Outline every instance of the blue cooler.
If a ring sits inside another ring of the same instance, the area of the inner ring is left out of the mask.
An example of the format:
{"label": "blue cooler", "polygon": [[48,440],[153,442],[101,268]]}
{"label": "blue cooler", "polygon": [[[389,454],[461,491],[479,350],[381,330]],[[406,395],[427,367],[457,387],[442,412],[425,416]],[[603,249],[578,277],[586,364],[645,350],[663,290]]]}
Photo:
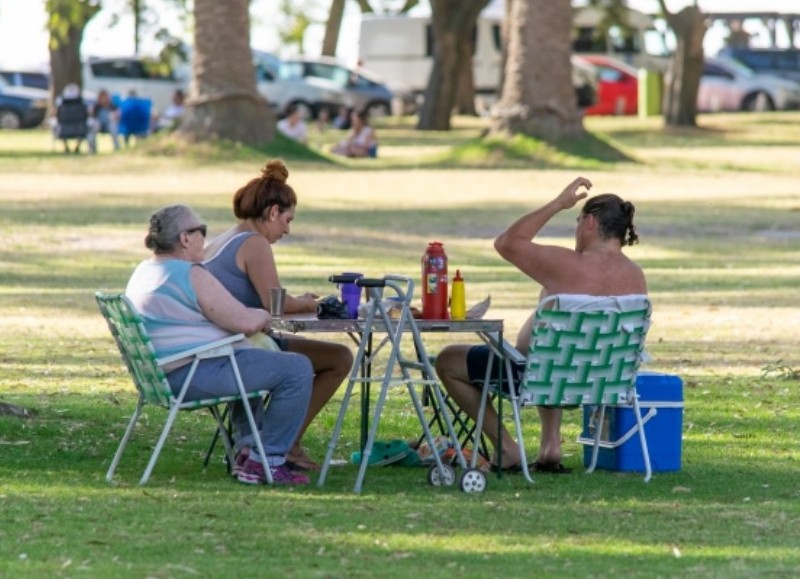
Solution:
{"label": "blue cooler", "polygon": [[[636,383],[647,442],[653,472],[665,472],[681,470],[683,401],[682,382],[679,376],[649,372],[639,372]],[[636,420],[633,408],[628,406],[607,406],[601,436],[597,468],[616,471],[633,472],[645,472],[639,434],[635,431]],[[584,447],[584,465],[588,467],[591,463],[593,435],[590,425],[595,406],[584,406],[583,434],[578,440]],[[622,443],[613,444],[631,433],[630,437]]]}

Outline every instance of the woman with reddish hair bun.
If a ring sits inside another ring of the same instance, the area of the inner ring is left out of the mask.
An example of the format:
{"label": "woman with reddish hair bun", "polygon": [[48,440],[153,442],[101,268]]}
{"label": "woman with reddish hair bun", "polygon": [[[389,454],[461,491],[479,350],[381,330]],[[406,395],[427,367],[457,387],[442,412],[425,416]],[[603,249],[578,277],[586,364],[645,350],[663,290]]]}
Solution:
{"label": "woman with reddish hair bun", "polygon": [[[282,160],[272,160],[266,163],[259,176],[252,179],[233,195],[233,210],[238,223],[226,232],[210,241],[205,248],[205,266],[239,301],[250,307],[270,309],[270,288],[281,286],[272,245],[289,233],[297,204],[297,195],[288,182],[289,172]],[[311,459],[301,445],[301,440],[308,426],[348,375],[352,367],[353,355],[349,348],[341,344],[304,338],[299,336],[273,336],[264,346],[302,354],[310,359],[314,372],[313,388],[307,414],[300,432],[287,458],[290,467],[302,470],[318,470],[320,465]],[[318,295],[308,292],[301,295],[287,294],[284,309],[284,314],[316,312]],[[237,466],[246,459],[237,456]]]}

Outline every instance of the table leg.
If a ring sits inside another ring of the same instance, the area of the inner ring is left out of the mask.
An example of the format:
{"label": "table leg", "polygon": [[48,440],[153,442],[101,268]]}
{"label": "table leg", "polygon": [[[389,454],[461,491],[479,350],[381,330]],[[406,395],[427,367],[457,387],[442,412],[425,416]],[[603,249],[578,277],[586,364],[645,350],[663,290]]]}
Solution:
{"label": "table leg", "polygon": [[[361,362],[361,366],[360,370],[362,378],[366,378],[361,383],[361,426],[360,447],[362,454],[366,444],[368,435],[369,425],[370,391],[371,363],[373,348],[372,333],[369,333],[365,351],[365,355]],[[360,338],[363,339],[363,333]]]}

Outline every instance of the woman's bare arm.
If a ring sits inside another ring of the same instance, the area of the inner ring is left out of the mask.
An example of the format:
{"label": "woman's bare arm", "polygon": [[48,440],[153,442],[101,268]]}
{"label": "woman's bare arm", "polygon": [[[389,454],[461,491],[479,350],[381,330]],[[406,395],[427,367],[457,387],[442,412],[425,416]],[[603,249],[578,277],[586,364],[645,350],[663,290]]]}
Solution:
{"label": "woman's bare arm", "polygon": [[[251,236],[241,245],[236,261],[241,263],[243,269],[258,293],[263,308],[269,310],[271,301],[270,294],[270,288],[281,287],[276,264],[270,243],[265,238],[258,236]],[[283,310],[286,314],[295,313],[316,312],[316,302],[314,294],[307,293],[302,296],[287,295]]]}
{"label": "woman's bare arm", "polygon": [[234,333],[243,333],[249,336],[261,331],[269,330],[271,326],[271,315],[266,311],[259,308],[248,308],[234,298],[220,282],[202,266],[196,265],[191,270],[191,281],[197,295],[199,304],[204,315],[215,324],[224,329]]}

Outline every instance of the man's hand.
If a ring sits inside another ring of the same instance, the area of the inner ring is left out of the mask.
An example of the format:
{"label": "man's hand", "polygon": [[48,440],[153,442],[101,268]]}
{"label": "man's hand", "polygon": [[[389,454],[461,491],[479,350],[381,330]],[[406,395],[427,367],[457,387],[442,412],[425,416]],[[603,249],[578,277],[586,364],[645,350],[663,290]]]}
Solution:
{"label": "man's hand", "polygon": [[585,187],[588,191],[592,186],[591,181],[583,177],[579,177],[565,187],[555,200],[561,209],[568,209],[574,206],[579,201],[587,197],[589,192],[585,191],[578,192],[579,187]]}

